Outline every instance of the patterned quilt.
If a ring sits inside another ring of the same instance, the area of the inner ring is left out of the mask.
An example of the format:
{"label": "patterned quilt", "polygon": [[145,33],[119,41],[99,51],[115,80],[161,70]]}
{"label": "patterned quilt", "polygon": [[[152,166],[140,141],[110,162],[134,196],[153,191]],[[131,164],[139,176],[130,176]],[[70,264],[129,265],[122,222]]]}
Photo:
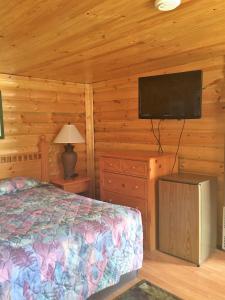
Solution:
{"label": "patterned quilt", "polygon": [[122,274],[141,268],[143,256],[143,242],[142,225],[140,212],[134,209],[99,201],[65,192],[51,185],[41,185],[41,186],[0,196],[0,299],[23,300],[56,300],[65,299],[69,300],[86,299],[92,294],[118,282]]}

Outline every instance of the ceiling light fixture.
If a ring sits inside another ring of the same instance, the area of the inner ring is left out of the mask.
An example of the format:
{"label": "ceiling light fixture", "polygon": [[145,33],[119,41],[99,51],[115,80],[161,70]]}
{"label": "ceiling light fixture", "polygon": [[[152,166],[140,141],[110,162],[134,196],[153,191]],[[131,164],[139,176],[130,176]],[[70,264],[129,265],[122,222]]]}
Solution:
{"label": "ceiling light fixture", "polygon": [[172,10],[176,8],[181,4],[181,0],[156,0],[155,2],[155,6],[158,10],[163,11],[168,11]]}

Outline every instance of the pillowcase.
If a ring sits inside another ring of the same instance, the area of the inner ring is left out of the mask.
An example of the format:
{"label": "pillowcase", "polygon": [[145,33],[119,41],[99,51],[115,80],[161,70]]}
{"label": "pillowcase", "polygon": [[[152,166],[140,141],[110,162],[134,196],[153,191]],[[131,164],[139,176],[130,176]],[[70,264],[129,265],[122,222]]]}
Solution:
{"label": "pillowcase", "polygon": [[16,191],[19,191],[29,189],[40,185],[41,183],[40,181],[33,178],[27,177],[16,177],[12,178],[12,179],[14,187],[15,185]]}
{"label": "pillowcase", "polygon": [[8,194],[9,193],[16,192],[16,189],[14,185],[13,184],[12,180],[11,180],[8,178],[0,180],[0,195]]}
{"label": "pillowcase", "polygon": [[41,185],[41,182],[35,179],[27,177],[15,177],[11,178],[8,178],[0,180],[0,195],[2,195],[15,192],[24,190],[32,188]]}

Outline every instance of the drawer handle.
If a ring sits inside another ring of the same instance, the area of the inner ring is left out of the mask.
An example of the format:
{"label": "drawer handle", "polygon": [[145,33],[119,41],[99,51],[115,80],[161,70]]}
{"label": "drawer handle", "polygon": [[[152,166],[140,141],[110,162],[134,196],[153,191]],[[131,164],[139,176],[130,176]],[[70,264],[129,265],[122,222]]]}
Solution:
{"label": "drawer handle", "polygon": [[112,166],[114,164],[111,163],[108,165]]}
{"label": "drawer handle", "polygon": [[136,184],[135,189],[138,189],[140,187],[137,185]]}
{"label": "drawer handle", "polygon": [[132,169],[136,169],[136,167],[134,166],[132,166]]}
{"label": "drawer handle", "polygon": [[122,187],[125,188],[125,184],[121,184]]}
{"label": "drawer handle", "polygon": [[109,183],[113,182],[109,179],[108,182]]}

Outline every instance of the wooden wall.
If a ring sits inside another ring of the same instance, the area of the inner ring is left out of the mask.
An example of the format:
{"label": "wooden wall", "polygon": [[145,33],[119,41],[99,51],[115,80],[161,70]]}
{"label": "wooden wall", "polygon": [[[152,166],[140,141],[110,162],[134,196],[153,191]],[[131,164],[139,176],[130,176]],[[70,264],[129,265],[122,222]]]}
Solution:
{"label": "wooden wall", "polygon": [[[52,142],[57,133],[64,124],[68,122],[74,123],[85,137],[86,120],[85,111],[85,86],[82,84],[36,79],[26,77],[6,75],[0,75],[0,89],[2,93],[4,118],[5,139],[0,141],[0,154],[6,153],[30,151],[37,150],[36,146],[40,135],[46,135],[47,139],[50,143],[50,153],[49,157],[50,165],[50,176],[56,175],[62,172],[62,168],[60,162],[60,155],[63,150],[63,145],[53,144]],[[75,146],[78,156],[77,171],[82,174],[86,174],[86,144],[78,144]]]}
{"label": "wooden wall", "polygon": [[[94,84],[94,106],[95,140],[95,155],[97,159],[102,150],[122,149],[157,150],[156,143],[151,130],[150,120],[138,120],[138,91],[137,78],[140,76],[153,75],[199,69],[203,69],[203,115],[201,119],[197,120],[187,120],[181,142],[179,154],[179,170],[183,172],[190,172],[214,175],[218,178],[218,241],[221,241],[222,213],[222,207],[224,203],[224,144],[225,122],[225,83],[224,60],[222,56],[218,58],[204,61],[200,61],[181,66],[166,68],[162,66],[156,71],[150,73],[140,74],[127,78],[123,78],[101,82]],[[171,120],[161,121],[161,138],[164,151],[169,152],[175,152],[177,148],[178,140],[182,125],[182,121]],[[99,186],[98,160],[96,160],[97,194],[98,196]],[[174,66],[176,63],[176,58],[174,58]],[[157,120],[153,123],[157,126]]]}
{"label": "wooden wall", "polygon": [[[110,149],[119,149],[156,150],[157,146],[152,133],[149,120],[138,120],[138,101],[137,80],[139,76],[143,76],[199,69],[203,69],[203,117],[199,120],[188,120],[187,119],[179,153],[179,169],[183,172],[191,172],[215,175],[218,179],[218,233],[220,238],[222,223],[222,207],[224,203],[224,153],[225,115],[225,69],[223,56],[212,59],[190,63],[186,65],[165,68],[163,65],[156,71],[123,78],[100,82],[93,84],[94,97],[94,128],[96,167],[96,197],[99,197],[99,182],[98,159],[101,152]],[[0,153],[32,151],[36,149],[37,142],[40,135],[45,134],[50,144],[50,175],[56,175],[62,172],[59,161],[60,154],[63,149],[63,145],[56,145],[51,143],[63,124],[67,122],[74,122],[84,136],[86,132],[86,122],[90,122],[88,132],[92,132],[90,111],[92,111],[92,86],[47,80],[35,79],[26,77],[6,75],[0,75],[0,90],[2,91],[5,129],[5,139],[0,141]],[[182,121],[161,121],[161,137],[164,151],[171,152],[176,152]],[[93,157],[92,148],[85,144],[77,144],[76,149],[79,156],[77,169],[80,174],[87,174],[87,152],[89,152],[88,161]],[[86,116],[85,102],[89,112]],[[157,127],[157,120],[153,123]]]}

